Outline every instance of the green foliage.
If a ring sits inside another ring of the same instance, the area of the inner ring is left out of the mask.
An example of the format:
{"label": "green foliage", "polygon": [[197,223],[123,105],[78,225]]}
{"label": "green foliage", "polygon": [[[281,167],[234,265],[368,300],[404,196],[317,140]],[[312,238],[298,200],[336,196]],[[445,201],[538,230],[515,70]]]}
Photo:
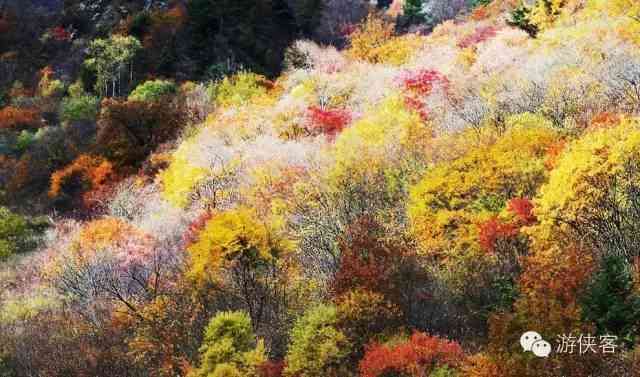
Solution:
{"label": "green foliage", "polygon": [[136,55],[142,48],[141,43],[135,38],[130,36],[126,37],[117,35],[113,35],[108,39],[96,39],[91,42],[89,46],[89,57],[84,63],[86,67],[95,72],[96,76],[95,90],[100,93],[106,96],[111,95],[115,96],[120,94],[123,75],[126,78],[132,74],[132,69],[131,65]]}
{"label": "green foliage", "polygon": [[230,77],[226,77],[220,82],[215,85],[214,89],[216,103],[223,106],[238,106],[246,103],[256,97],[265,95],[267,91],[265,87],[266,79],[262,76],[249,72],[242,72]]}
{"label": "green foliage", "polygon": [[341,370],[341,360],[348,355],[350,346],[345,335],[335,327],[337,320],[337,311],[336,306],[320,305],[309,310],[297,320],[292,330],[290,344],[286,358],[286,367],[283,376],[310,377],[322,377],[331,375]]}
{"label": "green foliage", "polygon": [[0,207],[0,261],[14,254],[27,252],[33,249],[37,244],[37,235],[44,227],[44,222],[40,220],[33,221],[12,212],[8,208]]}
{"label": "green foliage", "polygon": [[32,145],[35,140],[34,133],[31,132],[27,130],[23,130],[17,137],[15,149],[19,151],[19,152],[23,152],[27,149],[28,149],[30,145]]}
{"label": "green foliage", "polygon": [[509,25],[517,27],[523,30],[533,37],[537,35],[538,31],[538,27],[531,22],[531,8],[527,7],[524,3],[515,8],[511,12],[510,17],[507,21]]}
{"label": "green foliage", "polygon": [[174,82],[165,80],[150,80],[136,87],[134,91],[129,95],[128,99],[131,101],[143,101],[147,102],[152,101],[154,102],[159,100],[165,96],[175,94],[177,91],[177,87]]}
{"label": "green foliage", "polygon": [[426,21],[426,16],[424,12],[423,5],[423,0],[405,0],[403,7],[403,13],[410,23],[420,23]]}
{"label": "green foliage", "polygon": [[71,97],[67,97],[63,99],[60,105],[60,119],[65,122],[94,121],[97,115],[99,99],[97,97],[89,95],[78,95],[76,96],[72,95]]}
{"label": "green foliage", "polygon": [[486,6],[492,3],[493,0],[469,0],[468,3],[471,8],[473,8],[481,6]]}
{"label": "green foliage", "polygon": [[9,358],[4,355],[0,354],[0,377],[15,377],[16,375],[16,370],[10,363]]}
{"label": "green foliage", "polygon": [[211,319],[205,330],[203,343],[200,348],[201,358],[201,366],[193,375],[199,377],[256,376],[256,367],[266,360],[265,351],[262,342],[256,341],[249,316],[243,312],[221,312]]}
{"label": "green foliage", "polygon": [[640,296],[635,290],[631,267],[624,258],[617,256],[606,256],[601,262],[601,268],[594,276],[588,288],[582,301],[583,315],[585,319],[596,324],[599,335],[616,335],[630,345],[634,344],[637,335],[640,315]]}
{"label": "green foliage", "polygon": [[459,377],[460,373],[456,370],[452,369],[445,365],[445,366],[440,367],[431,372],[432,373],[428,376],[431,377]]}

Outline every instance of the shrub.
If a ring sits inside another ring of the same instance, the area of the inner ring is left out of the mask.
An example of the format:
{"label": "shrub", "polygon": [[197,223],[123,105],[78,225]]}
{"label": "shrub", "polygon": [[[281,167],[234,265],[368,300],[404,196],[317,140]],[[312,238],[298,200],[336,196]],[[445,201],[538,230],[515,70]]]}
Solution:
{"label": "shrub", "polygon": [[97,97],[86,95],[67,97],[62,100],[60,107],[60,117],[62,121],[68,122],[91,121],[95,121],[97,114],[99,101]]}
{"label": "shrub", "polygon": [[99,147],[100,152],[117,166],[137,166],[159,145],[175,137],[183,125],[183,115],[174,103],[166,101],[151,102],[121,101],[108,99],[103,101],[100,115],[98,120],[96,142]]}
{"label": "shrub", "polygon": [[27,252],[32,250],[37,244],[37,238],[38,232],[42,230],[45,226],[44,222],[40,220],[35,221],[14,213],[4,207],[0,207],[0,262],[13,254]]}
{"label": "shrub", "polygon": [[351,115],[347,110],[339,109],[325,109],[313,106],[308,109],[308,114],[311,124],[311,131],[316,134],[319,133],[326,135],[333,138],[345,128],[351,120]]}
{"label": "shrub", "polygon": [[205,330],[204,339],[200,348],[201,360],[201,365],[193,375],[197,377],[220,377],[235,376],[258,377],[259,367],[266,361],[265,348],[261,341],[256,341],[249,316],[242,312],[221,312],[211,319]]}
{"label": "shrub", "polygon": [[13,129],[17,130],[37,128],[41,126],[41,112],[34,108],[20,108],[9,106],[0,110],[0,129]]}
{"label": "shrub", "polygon": [[216,103],[222,106],[238,106],[247,103],[257,97],[264,96],[272,84],[263,76],[248,72],[242,72],[230,77],[226,77],[220,82],[215,85],[214,90]]}
{"label": "shrub", "polygon": [[162,97],[175,94],[177,91],[177,87],[175,83],[171,81],[161,80],[151,80],[137,86],[128,97],[128,101],[135,101],[154,102],[159,101]]}
{"label": "shrub", "polygon": [[[456,367],[460,365],[464,357],[462,349],[459,344],[422,333],[416,332],[406,341],[397,344],[389,345],[372,344],[361,361],[359,367],[361,377],[381,377],[396,373],[414,377],[422,377],[444,367]],[[441,369],[439,373],[443,373]]]}
{"label": "shrub", "polygon": [[283,376],[292,377],[323,377],[336,374],[343,375],[339,373],[345,366],[340,363],[349,353],[350,348],[346,336],[335,327],[337,320],[337,311],[334,306],[320,305],[309,310],[297,320],[291,332],[291,340],[285,361],[286,365]]}
{"label": "shrub", "polygon": [[49,192],[49,197],[55,199],[57,203],[68,205],[74,200],[76,195],[83,194],[84,205],[89,205],[88,200],[90,197],[88,194],[93,191],[98,191],[106,186],[114,177],[114,172],[112,164],[108,161],[102,158],[89,155],[81,155],[69,165],[64,168],[57,171],[52,174]]}

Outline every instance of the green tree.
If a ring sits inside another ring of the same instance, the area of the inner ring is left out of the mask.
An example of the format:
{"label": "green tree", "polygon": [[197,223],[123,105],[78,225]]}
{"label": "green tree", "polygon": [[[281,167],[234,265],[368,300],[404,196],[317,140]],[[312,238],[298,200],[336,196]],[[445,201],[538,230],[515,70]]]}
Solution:
{"label": "green tree", "polygon": [[94,121],[96,118],[98,110],[99,100],[97,97],[82,93],[82,95],[66,97],[61,101],[60,108],[60,119],[67,122],[86,121]]}
{"label": "green tree", "polygon": [[423,5],[423,0],[405,0],[403,7],[403,14],[406,18],[408,22],[412,24],[417,23],[426,22],[426,16],[424,12]]}
{"label": "green tree", "polygon": [[164,80],[150,80],[138,85],[128,98],[131,101],[157,102],[165,96],[174,94],[178,91],[175,82]]}
{"label": "green tree", "polygon": [[256,341],[249,316],[243,312],[222,312],[213,317],[206,328],[203,343],[200,349],[201,357],[201,366],[195,373],[195,377],[252,376],[257,376],[257,367],[266,360],[265,348],[262,341]]}
{"label": "green tree", "polygon": [[37,244],[37,232],[42,230],[44,226],[44,222],[40,221],[33,221],[15,213],[11,212],[8,208],[0,207],[0,261],[16,253],[22,253],[32,250]]}
{"label": "green tree", "polygon": [[291,333],[291,340],[286,359],[286,367],[283,374],[288,377],[323,377],[333,375],[342,371],[344,367],[341,362],[349,353],[350,346],[344,333],[336,329],[337,317],[337,310],[335,306],[320,305],[307,311],[295,324]]}
{"label": "green tree", "polygon": [[633,345],[638,332],[638,327],[640,315],[640,296],[635,292],[633,278],[630,266],[622,256],[611,255],[603,258],[600,269],[595,275],[585,294],[582,304],[584,318],[596,324],[598,333],[616,335],[625,341],[628,345]]}
{"label": "green tree", "polygon": [[123,92],[122,87],[122,83],[123,75],[128,76],[128,83],[131,84],[133,80],[133,62],[136,55],[142,48],[141,43],[135,38],[131,36],[112,35],[109,39],[96,39],[91,42],[89,46],[89,57],[84,63],[86,67],[95,72],[96,76],[95,90],[105,96],[118,96]]}
{"label": "green tree", "polygon": [[192,59],[198,63],[198,74],[204,74],[207,67],[215,67],[214,71],[228,73],[233,72],[243,67],[253,71],[273,75],[279,71],[285,50],[295,36],[295,24],[281,0],[193,0],[188,3],[188,15],[189,53]]}

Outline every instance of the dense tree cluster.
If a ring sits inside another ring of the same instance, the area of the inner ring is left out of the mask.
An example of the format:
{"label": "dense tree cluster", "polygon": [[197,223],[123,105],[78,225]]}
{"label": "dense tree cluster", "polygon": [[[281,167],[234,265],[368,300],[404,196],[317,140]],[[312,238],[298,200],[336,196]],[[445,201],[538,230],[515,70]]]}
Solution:
{"label": "dense tree cluster", "polygon": [[[471,377],[634,376],[640,373],[640,44],[640,8],[634,0],[441,1],[273,0],[77,1],[0,1],[0,376],[261,377]],[[615,352],[563,352],[556,339],[614,339]],[[533,329],[554,346],[548,358],[521,351],[520,335]]]}

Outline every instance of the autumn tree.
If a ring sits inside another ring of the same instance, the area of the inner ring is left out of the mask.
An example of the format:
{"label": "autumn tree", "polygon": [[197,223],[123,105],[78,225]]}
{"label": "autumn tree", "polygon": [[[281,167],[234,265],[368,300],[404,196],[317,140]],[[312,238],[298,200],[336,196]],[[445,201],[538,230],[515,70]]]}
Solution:
{"label": "autumn tree", "polygon": [[183,125],[181,113],[175,104],[169,100],[147,102],[133,101],[124,101],[109,99],[102,102],[102,108],[98,120],[96,142],[101,152],[105,156],[117,166],[136,166],[159,145],[169,140],[177,134]]}
{"label": "autumn tree", "polygon": [[417,377],[426,375],[433,376],[437,369],[448,366],[454,368],[460,365],[463,358],[463,351],[458,343],[431,336],[425,333],[415,332],[408,340],[389,345],[381,344],[371,344],[359,365],[360,377],[380,377],[395,374]]}
{"label": "autumn tree", "polygon": [[286,311],[290,296],[290,267],[292,262],[290,258],[291,243],[275,225],[259,221],[255,211],[248,208],[239,208],[234,210],[210,215],[204,218],[200,225],[195,227],[193,242],[189,245],[190,262],[187,274],[199,287],[218,286],[227,293],[229,302],[247,312],[255,329],[273,334],[282,331],[279,327],[286,318]]}

